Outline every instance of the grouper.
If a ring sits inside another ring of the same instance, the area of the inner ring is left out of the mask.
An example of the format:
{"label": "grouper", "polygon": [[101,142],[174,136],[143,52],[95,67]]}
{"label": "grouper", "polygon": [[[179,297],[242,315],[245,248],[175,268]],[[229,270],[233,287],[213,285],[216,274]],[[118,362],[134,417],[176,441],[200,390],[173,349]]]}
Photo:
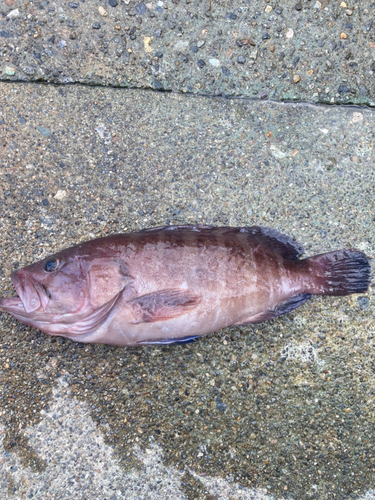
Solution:
{"label": "grouper", "polygon": [[290,312],[315,295],[343,295],[366,292],[370,281],[370,265],[365,253],[355,250],[340,250],[299,260],[303,247],[291,238],[274,229],[263,227],[215,227],[199,225],[152,228],[133,233],[113,235],[81,243],[12,273],[10,278],[19,297],[0,299],[0,307],[22,322],[49,334],[62,336],[83,343],[102,343],[123,346],[185,342],[232,325],[242,325],[262,322]]}

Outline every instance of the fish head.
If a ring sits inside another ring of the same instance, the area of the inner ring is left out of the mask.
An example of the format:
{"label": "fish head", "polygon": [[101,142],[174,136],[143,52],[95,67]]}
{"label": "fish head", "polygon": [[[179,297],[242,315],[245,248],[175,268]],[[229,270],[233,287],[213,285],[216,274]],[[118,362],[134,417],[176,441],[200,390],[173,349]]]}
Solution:
{"label": "fish head", "polygon": [[16,271],[11,274],[11,281],[19,297],[0,299],[0,308],[9,313],[24,323],[38,328],[47,333],[58,335],[80,334],[89,332],[98,327],[108,313],[119,294],[128,282],[117,261],[110,258],[96,258],[82,251],[81,247],[77,246],[63,251]]}
{"label": "fish head", "polygon": [[89,305],[88,294],[86,263],[77,254],[64,252],[48,257],[36,263],[13,272],[10,279],[19,297],[9,299],[1,299],[0,307],[8,312],[26,319],[34,319],[38,317],[52,320],[55,315],[75,315]]}

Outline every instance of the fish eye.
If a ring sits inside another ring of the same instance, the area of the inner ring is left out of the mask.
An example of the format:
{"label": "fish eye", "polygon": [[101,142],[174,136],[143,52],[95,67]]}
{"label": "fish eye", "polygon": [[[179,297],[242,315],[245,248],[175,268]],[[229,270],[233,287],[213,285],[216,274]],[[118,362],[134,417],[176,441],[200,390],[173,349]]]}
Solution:
{"label": "fish eye", "polygon": [[58,267],[58,263],[59,263],[57,259],[51,259],[47,261],[44,267],[45,271],[48,272],[52,272],[56,271]]}

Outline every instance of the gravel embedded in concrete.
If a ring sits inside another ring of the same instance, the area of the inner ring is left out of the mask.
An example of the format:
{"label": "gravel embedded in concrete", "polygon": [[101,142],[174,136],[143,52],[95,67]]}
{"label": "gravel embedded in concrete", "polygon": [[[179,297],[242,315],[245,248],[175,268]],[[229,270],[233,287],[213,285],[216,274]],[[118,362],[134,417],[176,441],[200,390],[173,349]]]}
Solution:
{"label": "gravel embedded in concrete", "polygon": [[[307,256],[343,247],[355,247],[375,256],[373,149],[374,112],[367,109],[287,104],[145,92],[134,90],[4,83],[0,85],[1,105],[1,235],[0,263],[2,296],[14,293],[8,278],[11,271],[59,249],[96,236],[163,224],[196,223],[241,225],[266,224],[290,234],[305,245]],[[289,315],[261,325],[229,328],[186,346],[129,349],[81,344],[52,338],[1,314],[0,381],[2,386],[0,416],[6,429],[4,444],[6,452],[39,475],[46,469],[44,451],[30,438],[29,429],[36,429],[53,403],[52,389],[63,372],[68,374],[73,396],[88,405],[92,419],[101,425],[105,442],[114,449],[121,470],[130,471],[140,463],[129,451],[136,443],[142,451],[150,448],[150,438],[162,451],[165,468],[184,472],[180,488],[188,500],[207,497],[208,486],[227,488],[233,483],[251,492],[265,490],[276,498],[334,498],[359,498],[374,487],[374,353],[374,293],[372,288],[367,294],[343,298],[316,298]],[[74,432],[84,431],[85,420],[77,420]],[[17,485],[10,485],[11,496],[18,497]],[[198,479],[203,472],[209,479]]]}
{"label": "gravel embedded in concrete", "polygon": [[374,3],[369,0],[346,2],[313,1],[295,2],[295,0],[267,3],[262,0],[225,2],[192,0],[167,0],[144,3],[137,0],[126,0],[109,3],[97,0],[85,2],[53,2],[35,1],[23,2],[19,1],[2,2],[0,9],[0,35],[1,79],[63,83],[78,82],[88,84],[179,91],[189,93],[242,96],[286,100],[333,103],[353,103],[374,105],[374,46]]}

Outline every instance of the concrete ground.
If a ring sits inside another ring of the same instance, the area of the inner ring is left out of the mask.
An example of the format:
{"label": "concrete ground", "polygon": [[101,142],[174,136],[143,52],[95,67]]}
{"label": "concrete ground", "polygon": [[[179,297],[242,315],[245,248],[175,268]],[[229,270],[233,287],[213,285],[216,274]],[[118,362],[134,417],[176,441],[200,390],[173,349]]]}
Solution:
{"label": "concrete ground", "polygon": [[[0,296],[13,295],[9,273],[60,249],[97,236],[167,224],[268,225],[293,236],[304,245],[307,256],[344,247],[358,248],[375,258],[374,153],[375,114],[371,108],[349,106],[344,103],[371,104],[375,99],[372,65],[372,17],[375,10],[370,2],[282,2],[208,2],[183,1],[143,3],[129,1],[25,2],[6,0],[0,7],[1,66],[3,72],[0,87]],[[367,499],[375,499],[375,381],[375,295],[372,287],[366,294],[341,298],[315,298],[288,315],[263,324],[229,328],[185,346],[126,348],[81,344],[44,335],[2,313],[0,317],[0,490],[6,499],[220,499]]]}
{"label": "concrete ground", "polygon": [[0,9],[0,39],[2,43],[2,79],[13,81],[38,81],[58,83],[78,83],[178,91],[211,95],[246,96],[271,99],[339,103],[374,104],[375,78],[375,4],[368,0],[341,2],[337,0],[234,0],[230,1],[192,0],[153,0],[148,3],[140,0],[86,1],[36,1],[4,0]]}

